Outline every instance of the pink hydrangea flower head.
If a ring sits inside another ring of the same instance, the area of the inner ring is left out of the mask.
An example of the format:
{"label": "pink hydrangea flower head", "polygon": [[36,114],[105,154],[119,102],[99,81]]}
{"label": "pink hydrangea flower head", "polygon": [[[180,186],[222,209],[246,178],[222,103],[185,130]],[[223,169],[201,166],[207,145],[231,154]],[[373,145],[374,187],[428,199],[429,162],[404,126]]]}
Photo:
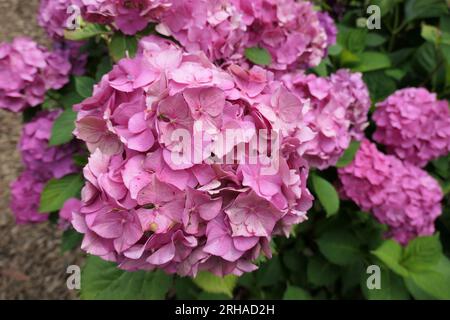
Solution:
{"label": "pink hydrangea flower head", "polygon": [[212,61],[229,64],[231,62],[243,65],[247,63],[244,54],[246,48],[255,47],[266,48],[272,57],[272,62],[269,68],[275,70],[293,70],[300,66],[305,68],[318,65],[325,54],[328,45],[335,41],[335,28],[331,19],[321,19],[310,2],[289,0],[276,1],[272,0],[244,1],[240,0],[190,1],[174,0],[172,5],[163,15],[157,29],[161,34],[173,36],[188,52],[203,51]]}
{"label": "pink hydrangea flower head", "polygon": [[75,0],[80,7],[84,19],[90,22],[104,24],[108,24],[128,35],[133,35],[142,30],[151,22],[158,21],[161,15],[170,5],[172,1],[166,0]]}
{"label": "pink hydrangea flower head", "polygon": [[307,75],[302,72],[285,74],[281,79],[286,86],[299,97],[309,102],[307,107],[303,109],[302,119],[304,125],[296,131],[296,135],[301,143],[298,147],[300,155],[310,162],[311,166],[323,169],[335,165],[349,145],[352,139],[361,140],[364,136],[363,132],[368,123],[368,114],[370,103],[368,89],[361,79],[361,74],[357,73],[353,74],[344,69],[339,71],[327,78],[321,78],[311,74]]}
{"label": "pink hydrangea flower head", "polygon": [[327,35],[327,40],[328,46],[332,46],[336,44],[337,36],[338,32],[336,24],[334,22],[333,18],[326,12],[318,12],[317,14],[320,22],[323,28],[324,28]]}
{"label": "pink hydrangea flower head", "polygon": [[40,3],[38,15],[38,22],[41,27],[44,28],[47,33],[52,39],[59,40],[64,37],[64,31],[69,17],[68,8],[75,3],[73,0],[41,0]]}
{"label": "pink hydrangea flower head", "polygon": [[71,225],[72,218],[72,214],[75,212],[79,212],[81,208],[82,204],[80,200],[76,198],[71,198],[67,200],[66,200],[62,208],[60,209],[59,214],[59,218],[58,225],[61,229],[65,230],[69,228]]}
{"label": "pink hydrangea flower head", "polygon": [[352,200],[364,210],[371,212],[379,222],[387,225],[390,229],[385,236],[395,238],[400,244],[406,244],[415,237],[433,235],[435,228],[433,224],[442,211],[441,204],[443,194],[438,182],[422,169],[389,155],[385,155],[377,150],[376,146],[367,140],[364,140],[352,164],[338,170],[342,189],[343,195]]}
{"label": "pink hydrangea flower head", "polygon": [[40,176],[48,178],[60,178],[68,174],[76,172],[77,168],[74,163],[72,158],[79,149],[75,143],[71,143],[60,146],[51,147],[48,145],[51,134],[54,121],[60,113],[59,109],[51,112],[42,112],[35,117],[32,121],[24,125],[19,145],[23,163],[28,170],[39,173]]}
{"label": "pink hydrangea flower head", "polygon": [[33,107],[43,102],[45,93],[48,89],[59,89],[68,82],[68,78],[71,67],[70,62],[59,51],[50,52],[30,39],[22,38],[15,38],[12,43],[4,43],[0,44],[0,108],[9,110],[15,112],[20,112],[29,106]]}
{"label": "pink hydrangea flower head", "polygon": [[428,92],[425,88],[408,88],[399,90],[390,96],[384,101],[377,104],[377,107],[373,115],[377,128],[373,136],[374,140],[386,146],[388,152],[403,160],[418,166],[423,167],[431,160],[450,153],[450,111],[447,101],[437,99],[436,94]]}
{"label": "pink hydrangea flower head", "polygon": [[36,172],[29,171],[25,171],[13,182],[12,182],[10,187],[11,191],[10,207],[17,224],[37,223],[45,221],[48,219],[48,214],[40,213],[39,210],[40,196],[45,184],[45,180],[41,179]]}
{"label": "pink hydrangea flower head", "polygon": [[[73,214],[72,225],[85,236],[81,247],[87,252],[118,263],[119,267],[126,270],[145,270],[162,269],[169,273],[193,276],[199,271],[207,270],[218,275],[233,274],[239,275],[256,269],[254,262],[261,254],[271,257],[269,243],[274,235],[289,235],[292,226],[305,220],[307,211],[312,203],[312,197],[307,188],[308,165],[295,148],[284,147],[287,141],[294,145],[300,143],[293,133],[302,125],[300,120],[304,101],[293,94],[280,82],[272,82],[274,75],[256,66],[249,70],[232,65],[227,73],[210,62],[203,52],[187,53],[171,42],[154,36],[141,39],[137,56],[132,59],[123,59],[96,85],[92,96],[74,107],[78,112],[75,134],[86,143],[91,153],[88,163],[83,171],[86,183],[82,193],[82,207]],[[250,150],[253,139],[264,137],[276,140],[277,135],[281,143],[270,148],[272,158],[251,158]],[[280,134],[272,136],[266,132],[276,128]],[[230,129],[238,133],[228,140],[227,135]]]}

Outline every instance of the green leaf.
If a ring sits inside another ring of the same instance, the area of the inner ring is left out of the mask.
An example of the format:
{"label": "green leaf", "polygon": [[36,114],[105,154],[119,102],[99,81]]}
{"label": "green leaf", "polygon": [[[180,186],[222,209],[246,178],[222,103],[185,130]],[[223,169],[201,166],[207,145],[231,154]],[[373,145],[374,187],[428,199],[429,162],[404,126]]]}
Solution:
{"label": "green leaf", "polygon": [[323,77],[327,77],[328,75],[327,65],[328,61],[324,60],[322,60],[320,64],[312,69],[318,76]]}
{"label": "green leaf", "polygon": [[65,109],[72,109],[73,105],[80,103],[84,98],[79,95],[76,91],[71,91],[61,97],[60,101]]}
{"label": "green leaf", "polygon": [[75,77],[75,85],[76,91],[81,97],[86,98],[91,97],[93,92],[93,86],[95,85],[96,81],[93,79],[89,77],[83,76],[79,76],[81,77]]}
{"label": "green leaf", "polygon": [[200,272],[193,280],[196,285],[205,291],[211,293],[217,293],[217,294],[221,293],[225,294],[230,297],[232,297],[234,288],[235,288],[237,281],[237,277],[233,275],[228,275],[224,277],[219,277],[209,272]]}
{"label": "green leaf", "polygon": [[375,5],[379,7],[381,12],[381,17],[383,17],[389,13],[390,13],[397,3],[395,3],[399,0],[371,0],[370,3],[370,5]]}
{"label": "green leaf", "polygon": [[74,155],[73,158],[74,163],[78,166],[81,167],[83,167],[87,165],[88,161],[87,155]]}
{"label": "green leaf", "polygon": [[316,286],[326,286],[331,284],[335,282],[339,275],[339,268],[333,265],[324,259],[320,257],[315,256],[308,260],[307,269],[307,278],[310,283]]}
{"label": "green leaf", "polygon": [[437,57],[437,52],[435,46],[431,43],[425,42],[416,50],[413,61],[418,68],[418,73],[425,72],[432,72],[436,68],[438,64]]}
{"label": "green leaf", "polygon": [[272,60],[272,58],[270,54],[265,48],[256,47],[252,47],[250,48],[246,48],[245,51],[245,57],[249,60],[255,64],[262,65],[270,65]]}
{"label": "green leaf", "polygon": [[138,46],[136,37],[127,36],[121,33],[115,33],[109,45],[109,50],[112,60],[116,62],[125,57],[131,58],[135,56],[137,51],[137,46]]}
{"label": "green leaf", "polygon": [[72,133],[75,128],[75,122],[77,114],[70,109],[65,109],[58,117],[55,121],[52,128],[52,134],[48,144],[51,146],[55,146],[65,144],[73,139]]}
{"label": "green leaf", "polygon": [[439,236],[437,233],[436,235],[427,237],[419,237],[414,239],[410,241],[408,245],[404,250],[401,263],[404,266],[410,271],[420,272],[426,270],[432,269],[436,265],[438,264],[442,255],[442,246],[440,242]]}
{"label": "green leaf", "polygon": [[393,240],[387,240],[382,243],[383,244],[371,253],[382,261],[388,268],[396,273],[401,276],[408,276],[409,272],[404,266],[400,264],[402,257],[402,247],[398,243]]}
{"label": "green leaf", "polygon": [[[376,47],[380,46],[386,42],[386,38],[376,33],[372,32],[371,32],[367,34],[366,41],[366,46],[371,47]],[[392,0],[388,0],[390,1]]]}
{"label": "green leaf", "polygon": [[390,271],[381,267],[381,289],[369,289],[367,286],[367,280],[370,275],[366,273],[361,279],[361,288],[364,295],[368,300],[405,300],[409,298],[409,295],[402,278]]}
{"label": "green leaf", "polygon": [[342,51],[343,49],[341,45],[337,44],[334,45],[328,48],[328,54],[331,56],[335,56],[339,55]]}
{"label": "green leaf", "polygon": [[339,24],[338,43],[351,52],[355,54],[361,53],[364,49],[366,43],[367,29],[363,28],[349,28]]}
{"label": "green leaf", "polygon": [[359,246],[358,240],[350,233],[346,230],[341,230],[335,231],[328,232],[321,236],[317,241],[318,246],[321,253],[331,262],[338,265],[347,265],[351,264],[355,262],[360,258],[361,252]]}
{"label": "green leaf", "polygon": [[273,287],[280,283],[285,281],[279,256],[274,256],[272,259],[261,265],[259,270],[256,272],[257,282],[260,287]]}
{"label": "green leaf", "polygon": [[439,299],[450,300],[450,262],[445,256],[441,255],[441,258],[436,266],[429,270],[425,270],[418,272],[412,272],[409,278],[422,293],[435,299]]}
{"label": "green leaf", "polygon": [[81,299],[110,300],[157,300],[164,299],[172,284],[172,278],[160,270],[149,272],[141,271],[133,272],[125,271],[118,269],[115,263],[107,262],[96,256],[89,256],[82,271],[81,282]]}
{"label": "green leaf", "polygon": [[228,295],[217,293],[211,293],[203,291],[198,295],[197,300],[230,300],[230,298]]}
{"label": "green leaf", "polygon": [[441,157],[437,159],[432,161],[432,163],[435,168],[437,173],[442,177],[446,179],[450,178],[450,157],[448,156],[444,156],[446,157]]}
{"label": "green leaf", "polygon": [[352,141],[350,145],[346,150],[343,155],[339,160],[336,165],[337,168],[341,168],[345,167],[351,163],[360,147],[361,142],[357,141]]}
{"label": "green leaf", "polygon": [[83,178],[79,175],[69,175],[59,179],[51,179],[45,186],[41,196],[39,211],[43,213],[47,213],[57,211],[62,208],[65,201],[71,198],[79,196],[82,187],[84,183]]}
{"label": "green leaf", "polygon": [[380,70],[381,71],[376,71],[365,73],[363,74],[363,78],[369,89],[372,100],[375,102],[381,101],[395,91],[397,86],[395,81],[390,77],[387,76],[384,71]]}
{"label": "green leaf", "polygon": [[410,294],[417,300],[434,300],[434,297],[424,291],[415,284],[413,280],[409,278],[405,278],[404,281],[405,285],[407,288]]}
{"label": "green leaf", "polygon": [[350,51],[346,49],[344,49],[341,51],[340,58],[340,63],[342,67],[352,67],[356,65],[360,62],[360,58],[356,55]]}
{"label": "green leaf", "polygon": [[423,23],[421,27],[421,35],[425,40],[430,42],[436,44],[440,41],[440,33],[439,29],[434,26],[428,25],[424,23]]}
{"label": "green leaf", "polygon": [[283,299],[286,300],[311,300],[311,297],[309,293],[303,289],[300,288],[295,286],[288,286],[284,294]]}
{"label": "green leaf", "polygon": [[384,71],[386,75],[393,79],[398,80],[396,81],[401,81],[405,76],[407,72],[405,70],[401,69],[388,69]]}
{"label": "green leaf", "polygon": [[64,252],[75,249],[76,248],[80,245],[83,238],[83,234],[79,233],[73,229],[69,229],[65,231],[64,232],[62,236],[61,248],[62,252]]}
{"label": "green leaf", "polygon": [[379,52],[366,51],[359,55],[360,61],[357,66],[353,68],[354,71],[363,72],[367,72],[372,71],[389,68],[391,65],[390,57],[386,54]]}
{"label": "green leaf", "polygon": [[312,174],[312,182],[314,190],[320,202],[324,208],[327,214],[327,217],[334,215],[338,212],[340,203],[338,194],[336,190],[333,185],[323,178],[316,174]]}
{"label": "green leaf", "polygon": [[438,17],[444,14],[448,13],[448,8],[445,0],[407,0],[405,6],[405,22],[411,22],[412,20],[419,19],[427,18]]}
{"label": "green leaf", "polygon": [[105,74],[111,71],[112,69],[112,64],[110,58],[111,57],[106,56],[104,57],[103,57],[97,67],[96,74],[96,80],[99,81],[100,81],[104,74]]}
{"label": "green leaf", "polygon": [[95,24],[91,23],[81,22],[81,24],[79,28],[75,30],[65,30],[64,32],[64,36],[67,40],[71,40],[76,41],[83,40],[99,35],[108,33],[108,29],[104,26],[99,24]]}

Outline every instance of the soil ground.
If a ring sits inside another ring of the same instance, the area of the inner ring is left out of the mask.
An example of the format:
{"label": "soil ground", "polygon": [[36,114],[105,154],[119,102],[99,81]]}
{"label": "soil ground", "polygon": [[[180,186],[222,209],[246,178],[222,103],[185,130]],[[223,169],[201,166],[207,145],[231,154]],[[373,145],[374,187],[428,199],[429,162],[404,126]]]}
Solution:
{"label": "soil ground", "polygon": [[[66,269],[69,265],[82,263],[82,252],[71,252],[62,254],[60,248],[61,232],[58,228],[47,223],[37,225],[19,226],[15,225],[14,220],[9,209],[9,183],[17,177],[21,170],[20,158],[16,148],[21,128],[21,116],[0,110],[0,299],[73,299],[77,297],[77,292],[68,290],[66,286]],[[0,42],[8,41],[17,36],[28,36],[42,44],[49,44],[43,32],[37,25],[36,17],[39,0],[0,0]]]}

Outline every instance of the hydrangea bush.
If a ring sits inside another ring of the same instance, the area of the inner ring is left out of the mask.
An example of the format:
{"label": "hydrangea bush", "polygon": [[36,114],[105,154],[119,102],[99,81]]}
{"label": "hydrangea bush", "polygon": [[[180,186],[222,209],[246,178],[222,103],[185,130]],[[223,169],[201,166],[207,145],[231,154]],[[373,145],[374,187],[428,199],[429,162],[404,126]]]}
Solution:
{"label": "hydrangea bush", "polygon": [[[49,50],[24,37],[0,45],[0,109],[23,113],[24,124],[19,146],[24,170],[11,185],[11,209],[18,224],[49,221],[64,230],[63,250],[82,250],[88,254],[82,276],[81,298],[198,299],[362,299],[450,299],[450,213],[448,206],[450,187],[450,114],[447,99],[450,95],[448,41],[450,34],[450,17],[446,1],[407,0],[403,1],[203,0],[41,0],[37,19],[53,42]],[[366,284],[368,266],[380,266],[382,290],[369,290]],[[372,28],[365,11],[370,3],[381,7],[380,28]]]}

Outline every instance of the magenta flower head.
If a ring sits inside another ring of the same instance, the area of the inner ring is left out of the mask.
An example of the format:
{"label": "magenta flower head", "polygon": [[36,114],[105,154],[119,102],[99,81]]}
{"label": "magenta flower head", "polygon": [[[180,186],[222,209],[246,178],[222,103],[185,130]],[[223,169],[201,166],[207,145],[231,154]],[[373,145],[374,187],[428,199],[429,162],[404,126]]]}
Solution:
{"label": "magenta flower head", "polygon": [[84,19],[90,22],[104,24],[108,24],[128,35],[133,35],[142,30],[151,22],[156,22],[164,11],[169,7],[172,1],[166,0],[72,0],[80,7]]}
{"label": "magenta flower head", "polygon": [[51,38],[56,40],[60,40],[64,38],[64,30],[67,25],[68,20],[70,15],[68,10],[71,5],[75,4],[75,0],[41,0],[40,3],[38,15],[38,22],[41,27],[44,28],[47,33]]}
{"label": "magenta flower head", "polygon": [[326,53],[327,46],[335,41],[335,28],[331,19],[322,20],[314,9],[312,3],[305,1],[284,0],[280,1],[268,0],[247,1],[237,0],[211,1],[193,1],[175,0],[167,11],[162,15],[161,22],[156,29],[163,34],[172,36],[189,52],[203,51],[211,60],[220,63],[235,63],[241,65],[247,63],[244,54],[246,48],[257,47],[265,48],[273,58],[269,68],[273,70],[293,70],[299,67],[305,68],[318,65]]}
{"label": "magenta flower head", "polygon": [[260,255],[271,256],[269,243],[275,235],[289,235],[293,226],[305,220],[313,198],[307,188],[308,164],[296,150],[300,142],[295,134],[302,125],[301,115],[305,102],[288,91],[282,83],[273,80],[273,74],[258,67],[249,70],[232,65],[227,72],[213,65],[203,53],[185,53],[172,42],[153,36],[141,40],[137,56],[132,59],[123,59],[95,86],[93,96],[74,107],[78,112],[75,134],[86,143],[91,153],[88,163],[83,171],[86,183],[82,193],[82,207],[72,215],[74,228],[84,234],[82,248],[87,252],[118,263],[120,268],[128,270],[145,270],[162,269],[169,273],[194,276],[201,270],[208,270],[218,275],[233,274],[239,275],[256,269],[254,262]]}
{"label": "magenta flower head", "polygon": [[45,93],[48,89],[59,89],[67,83],[71,66],[68,60],[58,52],[49,52],[44,48],[40,46],[29,38],[15,38],[12,43],[4,43],[0,44],[0,108],[9,110],[15,112],[20,112],[29,106],[33,107],[43,102]]}
{"label": "magenta flower head", "polygon": [[352,200],[364,210],[371,212],[380,223],[386,224],[390,229],[385,236],[393,238],[403,245],[415,237],[433,235],[435,228],[433,224],[442,211],[441,204],[443,193],[437,181],[421,169],[398,159],[393,156],[385,155],[378,151],[375,145],[368,141],[364,140],[352,164],[338,170],[342,189],[343,195]]}
{"label": "magenta flower head", "polygon": [[80,52],[81,47],[86,43],[83,41],[70,41],[64,40],[64,31],[71,18],[70,9],[72,5],[74,9],[78,4],[77,0],[41,0],[40,3],[38,15],[38,23],[54,41],[53,48],[58,55],[66,60],[70,61],[71,67],[71,74],[78,75],[84,74],[87,61],[87,54]]}
{"label": "magenta flower head", "polygon": [[336,44],[337,37],[338,31],[336,24],[334,22],[333,18],[326,12],[317,12],[320,23],[325,30],[327,36],[327,40],[328,46],[332,46]]}
{"label": "magenta flower head", "polygon": [[370,106],[369,92],[359,73],[353,74],[346,70],[340,70],[328,78],[321,78],[311,74],[307,75],[302,72],[287,74],[283,75],[282,80],[290,90],[298,96],[307,101],[309,106],[303,109],[302,119],[304,126],[297,134],[301,144],[298,148],[300,154],[314,167],[322,169],[335,165],[344,152],[349,146],[352,139],[360,140],[364,137],[363,133],[368,124],[368,113]]}
{"label": "magenta flower head", "polygon": [[59,218],[58,225],[61,229],[65,230],[69,228],[71,226],[72,216],[73,212],[79,212],[80,209],[82,204],[80,200],[76,198],[71,198],[67,200],[66,200],[62,208],[60,209],[59,214]]}
{"label": "magenta flower head", "polygon": [[41,112],[30,122],[25,124],[23,128],[19,146],[24,166],[30,171],[35,172],[41,176],[48,179],[53,178],[60,178],[68,174],[78,171],[72,159],[78,149],[77,145],[73,143],[52,147],[48,146],[54,121],[60,113],[60,109],[50,112]]}
{"label": "magenta flower head", "polygon": [[373,116],[377,129],[373,135],[374,140],[386,146],[388,152],[403,160],[418,166],[423,167],[431,160],[450,153],[450,112],[447,101],[441,100],[437,100],[436,94],[428,92],[425,88],[407,88],[396,92],[384,101],[378,104]]}
{"label": "magenta flower head", "polygon": [[45,184],[45,180],[39,177],[39,176],[36,172],[28,171],[24,171],[10,186],[11,192],[10,207],[15,217],[16,223],[19,224],[36,223],[46,221],[48,218],[48,214],[39,213],[38,208],[39,210],[40,196]]}

